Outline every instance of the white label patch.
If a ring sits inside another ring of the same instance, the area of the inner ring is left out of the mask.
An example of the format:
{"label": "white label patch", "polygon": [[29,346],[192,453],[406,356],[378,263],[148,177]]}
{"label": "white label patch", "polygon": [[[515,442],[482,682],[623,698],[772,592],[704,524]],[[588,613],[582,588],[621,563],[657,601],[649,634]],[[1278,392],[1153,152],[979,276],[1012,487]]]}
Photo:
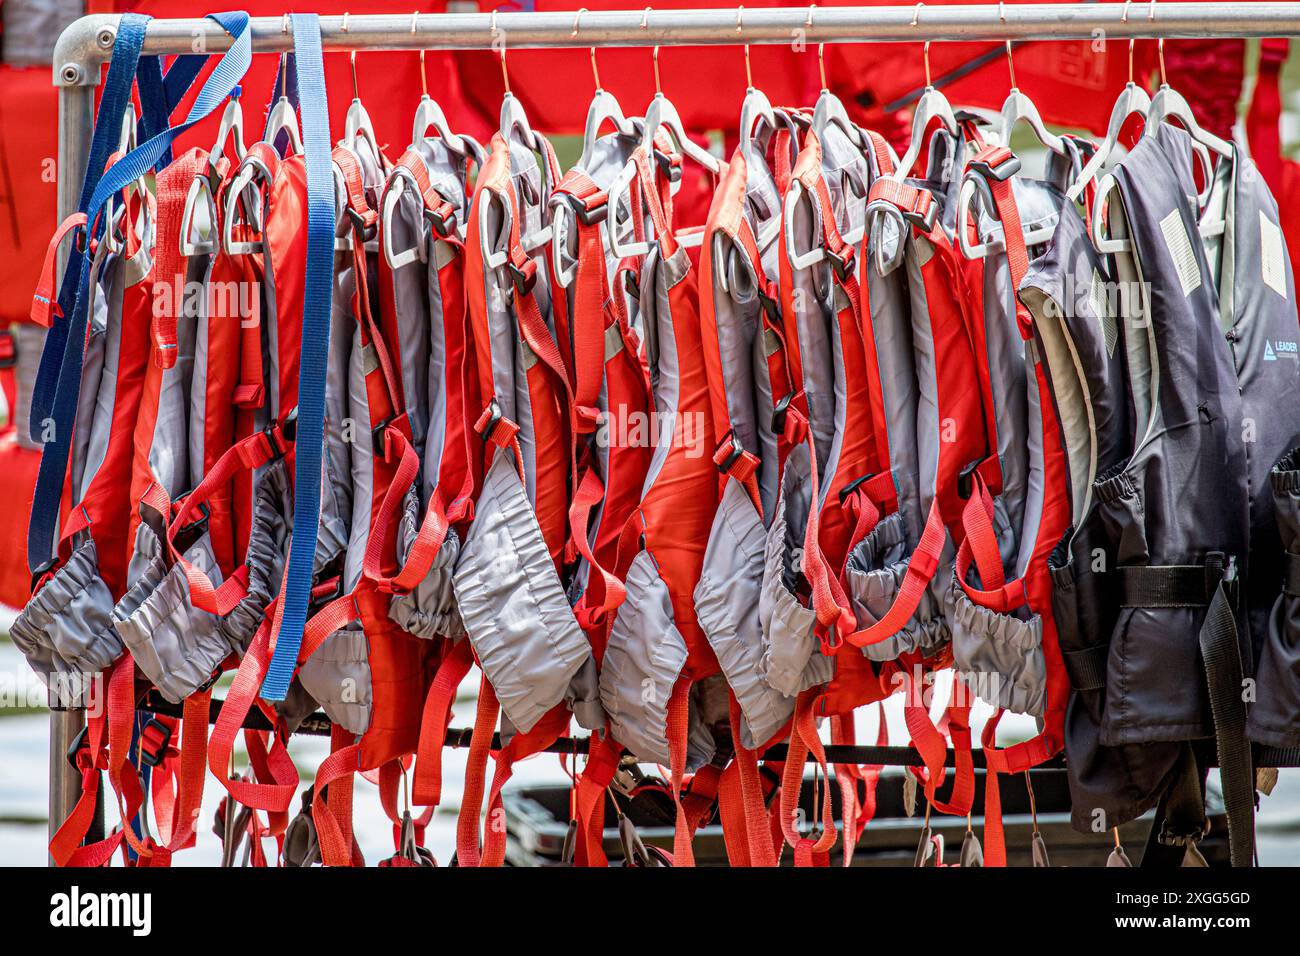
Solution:
{"label": "white label patch", "polygon": [[1287,293],[1283,236],[1278,225],[1271,221],[1261,209],[1259,213],[1260,225],[1261,269],[1263,282],[1286,300]]}
{"label": "white label patch", "polygon": [[1202,285],[1202,277],[1189,236],[1178,210],[1176,209],[1160,221],[1160,228],[1177,272],[1184,296],[1187,296]]}
{"label": "white label patch", "polygon": [[1089,294],[1090,304],[1099,322],[1103,336],[1108,357],[1113,358],[1118,335],[1115,317],[1112,312],[1104,282],[1098,271],[1094,269],[1091,275]]}

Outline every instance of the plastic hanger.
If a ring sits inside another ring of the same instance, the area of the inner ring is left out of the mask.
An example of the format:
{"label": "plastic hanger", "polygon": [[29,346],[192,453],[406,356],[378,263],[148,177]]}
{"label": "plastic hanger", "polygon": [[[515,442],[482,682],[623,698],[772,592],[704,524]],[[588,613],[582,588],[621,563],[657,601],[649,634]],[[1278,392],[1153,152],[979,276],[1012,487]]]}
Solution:
{"label": "plastic hanger", "polygon": [[[861,131],[848,115],[841,100],[828,89],[824,61],[824,44],[818,44],[818,64],[821,83],[819,96],[815,104],[811,126],[820,141],[827,126],[832,124],[838,126],[851,143],[861,149],[866,147]],[[813,14],[816,4],[810,6],[805,26],[811,30],[813,24]]]}
{"label": "plastic hanger", "polygon": [[[385,163],[379,148],[371,119],[360,99],[356,67],[356,50],[351,50],[350,55],[350,64],[354,96],[346,113],[343,145],[356,153],[359,140],[364,141],[371,154],[376,166],[382,169]],[[349,14],[344,12],[340,31],[347,34]]]}
{"label": "plastic hanger", "polygon": [[[652,54],[656,93],[646,111],[641,146],[649,158],[657,154],[654,139],[661,127],[671,134],[683,156],[691,158],[716,177],[722,172],[721,163],[710,153],[691,140],[686,133],[676,108],[662,92],[658,62],[659,47],[655,46]],[[624,197],[629,195],[632,181],[638,174],[636,162],[629,161],[609,189],[609,207],[616,210],[624,206]],[[649,254],[651,246],[649,239],[640,242],[625,241],[616,228],[610,227],[611,245],[616,255],[622,258]],[[702,243],[703,230],[679,236],[679,245],[686,247],[697,246]],[[650,12],[648,7],[641,26],[645,26]],[[633,216],[638,215],[640,210],[633,210]]]}
{"label": "plastic hanger", "polygon": [[[1010,91],[1000,110],[1002,143],[1009,147],[1014,126],[1020,122],[1028,126],[1042,145],[1059,156],[1065,156],[1065,147],[1061,138],[1048,130],[1035,104],[1019,90],[1016,81],[1011,40],[1004,41],[1010,79]],[[999,19],[1005,22],[1003,3],[999,2]]]}
{"label": "plastic hanger", "polygon": [[[264,137],[264,141],[273,144],[278,140],[281,133],[285,134],[289,142],[289,152],[282,155],[301,154],[303,150],[297,115],[292,104],[287,97],[287,55],[282,55],[280,63],[280,83],[281,95],[276,101],[268,115]],[[288,33],[288,18],[286,14],[282,21],[282,31]]]}
{"label": "plastic hanger", "polygon": [[[425,49],[420,49],[419,56],[422,93],[413,121],[411,140],[412,147],[427,137],[430,129],[434,130],[450,150],[466,156],[470,148],[464,138],[451,130],[445,115],[439,104],[428,93]],[[413,15],[411,27],[411,34],[416,36],[420,12],[416,11]]]}
{"label": "plastic hanger", "polygon": [[[496,24],[496,14],[493,10],[489,27],[494,49],[499,49],[504,91],[500,114],[499,133],[508,144],[514,139],[530,150],[545,153],[545,143],[532,130],[522,105],[511,91],[506,60],[506,46]],[[488,216],[479,215],[479,226],[485,265],[491,269],[505,264],[509,256],[509,249],[494,250],[498,243],[489,226]],[[549,243],[554,232],[548,222],[535,233],[520,235],[520,244],[526,252],[531,252]],[[501,211],[503,218],[501,229],[504,233],[509,230],[512,210],[503,203]],[[544,160],[541,166],[541,174],[544,178],[549,174]],[[521,212],[524,198],[520,196]]]}
{"label": "plastic hanger", "polygon": [[[926,40],[923,46],[923,56],[926,85],[914,111],[910,142],[892,177],[901,181],[910,174],[926,143],[926,131],[934,121],[938,120],[946,131],[953,135],[958,135],[958,126],[951,107],[945,96],[933,86],[929,58],[930,41]],[[918,2],[911,25],[917,26],[922,3]]]}
{"label": "plastic hanger", "polygon": [[[129,203],[124,201],[119,208],[116,204],[114,196],[110,196],[104,207],[104,220],[106,224],[102,241],[110,252],[117,254],[122,250],[122,243],[116,238],[116,229],[120,219],[124,228],[135,228],[135,224],[126,221],[129,211]],[[129,104],[124,113],[117,148],[117,154],[119,159],[137,147],[137,117],[133,105]],[[133,191],[141,201],[141,213],[145,218],[141,225],[147,233],[149,225],[148,216],[150,195],[144,176],[130,183],[122,192]]]}
{"label": "plastic hanger", "polygon": [[[577,163],[578,168],[586,169],[590,167],[600,131],[607,123],[612,123],[618,134],[625,137],[634,137],[638,130],[637,125],[625,117],[616,98],[602,88],[596,60],[595,48],[591,46],[589,53],[595,89],[587,114],[581,155]],[[573,209],[566,203],[558,203],[552,207],[552,255],[556,282],[563,288],[567,288],[576,276],[577,262],[568,251],[568,239],[574,214]],[[577,38],[581,16],[587,9],[582,8],[576,12],[571,38]]]}
{"label": "plastic hanger", "polygon": [[[1145,123],[1151,100],[1146,90],[1134,82],[1133,68],[1134,40],[1130,38],[1128,56],[1129,74],[1127,83],[1119,95],[1112,109],[1105,136],[1098,145],[1095,153],[1085,165],[1067,192],[1067,199],[1076,203],[1084,191],[1097,177],[1117,145],[1122,129],[1133,116],[1141,117]],[[1129,5],[1133,0],[1125,0],[1125,8],[1120,22],[1127,22]]]}
{"label": "plastic hanger", "polygon": [[[775,131],[777,122],[771,102],[766,95],[754,86],[752,75],[749,43],[744,43],[746,91],[742,104],[739,131],[739,139],[741,151],[747,166],[752,169],[761,158],[762,154],[757,141],[757,133],[763,123],[769,131]],[[739,6],[737,13],[736,31],[739,35],[743,30],[743,14],[744,6]]]}
{"label": "plastic hanger", "polygon": [[[196,176],[189,189],[183,210],[178,239],[180,252],[183,257],[214,254],[219,250],[218,210],[213,188],[219,162],[229,143],[238,162],[242,162],[247,152],[243,135],[243,114],[240,100],[241,89],[236,85],[221,118],[215,142],[209,154],[208,173]],[[201,239],[197,241],[193,238],[196,225]],[[201,198],[203,202],[201,209],[198,204]]]}

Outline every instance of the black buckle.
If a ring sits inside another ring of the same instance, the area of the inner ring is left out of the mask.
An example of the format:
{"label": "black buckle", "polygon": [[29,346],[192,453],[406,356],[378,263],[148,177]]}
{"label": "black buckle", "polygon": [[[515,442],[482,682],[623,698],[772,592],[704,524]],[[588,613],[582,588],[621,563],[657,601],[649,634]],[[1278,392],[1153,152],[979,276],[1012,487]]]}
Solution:
{"label": "black buckle", "polygon": [[37,591],[40,580],[47,574],[51,572],[58,563],[59,559],[55,555],[32,570],[31,575],[30,589],[33,594]]}
{"label": "black buckle", "polygon": [[966,465],[957,476],[957,490],[959,498],[967,501],[973,493],[973,480],[976,472],[985,459],[980,459]]}
{"label": "black buckle", "polygon": [[968,166],[971,170],[979,173],[986,178],[998,181],[1006,181],[1021,170],[1021,159],[1008,151],[1005,157],[995,165],[991,164],[986,160],[972,160]]}
{"label": "black buckle", "polygon": [[629,269],[623,271],[625,288],[628,294],[634,298],[639,300],[640,296],[639,282],[635,270]]}
{"label": "black buckle", "polygon": [[854,260],[854,252],[851,246],[845,245],[843,254],[827,249],[826,255],[837,277],[841,283],[846,282],[850,275],[850,268]]}
{"label": "black buckle", "polygon": [[843,487],[839,492],[839,499],[841,506],[845,503],[849,496],[864,484],[872,479],[873,475],[867,474],[856,479]]}
{"label": "black buckle", "polygon": [[730,455],[723,461],[717,464],[718,471],[723,474],[727,474],[744,453],[744,447],[735,439],[734,429],[728,431],[722,442],[720,442],[718,447],[720,448],[729,440],[733,444],[733,449]]}
{"label": "black buckle", "polygon": [[390,415],[374,426],[371,431],[372,454],[381,454],[381,450],[385,447],[383,443],[385,431],[392,422],[394,417]]}
{"label": "black buckle", "polygon": [[775,406],[771,420],[773,432],[778,435],[784,434],[787,415],[788,410],[794,396],[794,392],[792,391],[781,398]]}
{"label": "black buckle", "polygon": [[535,285],[537,277],[537,269],[535,261],[531,259],[525,259],[525,267],[520,267],[508,259],[506,264],[512,280],[517,295],[526,295],[530,293]]}
{"label": "black buckle", "polygon": [[760,306],[768,319],[774,322],[780,319],[780,313],[779,304],[776,299],[769,295],[761,289],[758,289],[757,295]]}
{"label": "black buckle", "polygon": [[207,531],[210,518],[210,510],[207,502],[199,502],[200,516],[185,525],[177,532],[174,543],[177,552],[184,555],[202,536]]}
{"label": "black buckle", "polygon": [[377,222],[366,224],[363,216],[357,211],[350,206],[346,206],[346,212],[356,231],[360,236],[363,242],[368,242],[375,238],[377,234]]}
{"label": "black buckle", "polygon": [[425,208],[425,216],[438,237],[446,239],[456,234],[456,217],[454,208],[449,203],[445,203],[436,208]]}
{"label": "black buckle", "polygon": [[584,225],[589,226],[596,225],[605,221],[608,215],[608,200],[607,195],[596,207],[590,207],[583,199],[569,192],[560,192],[559,195],[573,211],[576,219]]}
{"label": "black buckle", "polygon": [[[157,767],[166,757],[171,742],[172,734],[171,728],[164,724],[155,717],[151,717],[141,727],[139,733],[139,756],[141,764],[150,767]],[[152,729],[156,729],[161,735],[161,743],[152,751],[145,746],[145,733]]]}
{"label": "black buckle", "polygon": [[89,729],[89,725],[83,725],[73,739],[67,751],[66,756],[69,764],[76,770],[80,770],[77,763],[77,757],[80,752],[87,747],[87,738]]}
{"label": "black buckle", "polygon": [[489,441],[494,430],[503,417],[499,403],[495,397],[490,402],[488,406],[490,413],[489,419],[480,433],[482,440],[485,442]]}
{"label": "black buckle", "polygon": [[0,370],[14,367],[17,363],[17,353],[15,337],[9,330],[0,330]]}
{"label": "black buckle", "polygon": [[[273,420],[262,430],[272,449],[271,462],[284,458],[290,445],[296,441],[296,426],[298,414],[298,409],[296,405],[283,420]],[[278,428],[279,435],[275,434]]]}
{"label": "black buckle", "polygon": [[670,156],[655,148],[654,153],[655,161],[661,173],[668,179],[670,183],[677,184],[680,180],[682,175],[682,171],[680,163],[674,164]]}

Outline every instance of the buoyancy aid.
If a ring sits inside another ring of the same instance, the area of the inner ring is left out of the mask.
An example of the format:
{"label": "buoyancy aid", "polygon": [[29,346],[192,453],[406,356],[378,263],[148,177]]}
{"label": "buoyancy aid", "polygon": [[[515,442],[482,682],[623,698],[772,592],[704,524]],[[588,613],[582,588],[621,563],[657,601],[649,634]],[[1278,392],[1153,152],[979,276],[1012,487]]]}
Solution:
{"label": "buoyancy aid", "polygon": [[[701,329],[697,267],[676,234],[671,199],[671,172],[682,160],[656,142],[652,157],[643,144],[632,154],[636,187],[648,211],[650,248],[640,268],[637,299],[654,401],[654,451],[637,508],[625,525],[620,552],[631,555],[624,583],[627,595],[611,627],[600,673],[600,699],[608,716],[610,736],[640,759],[669,765],[671,793],[677,808],[673,864],[692,865],[691,836],[712,799],[730,744],[720,750],[712,728],[727,722],[729,706],[717,659],[696,617],[694,597],[718,500],[719,480],[711,451],[717,447]],[[683,797],[687,770],[693,771],[693,797]],[[643,220],[641,210],[634,210],[633,220]]]}
{"label": "buoyancy aid", "polygon": [[[1082,166],[1083,150],[1072,140],[1064,139],[1066,153],[1049,159],[1047,177],[1041,180],[1006,175],[1015,158],[1007,148],[975,141],[979,149],[969,163],[965,179],[986,197],[981,217],[969,229],[985,243],[986,254],[970,265],[983,271],[978,281],[984,293],[978,329],[987,354],[1003,491],[995,497],[978,468],[973,474],[956,566],[953,617],[954,666],[966,686],[997,709],[984,730],[986,864],[1005,864],[997,774],[1023,772],[1061,750],[1069,683],[1058,644],[1048,558],[1070,524],[1069,477],[1062,435],[1045,358],[1049,345],[1061,346],[1055,324],[1043,335],[1021,292],[1031,256],[1042,250],[1025,248],[1026,234],[1053,228],[1067,214],[1064,189]],[[996,725],[1005,711],[1030,714],[1039,719],[1039,734],[1006,748],[995,747]]]}
{"label": "buoyancy aid", "polygon": [[[504,826],[499,792],[510,777],[514,762],[550,744],[567,730],[571,709],[581,721],[592,716],[596,690],[595,664],[589,643],[573,614],[561,574],[569,535],[569,509],[574,452],[569,375],[558,343],[568,335],[560,333],[548,253],[524,247],[545,233],[551,192],[561,176],[553,152],[544,140],[527,143],[512,129],[509,139],[494,135],[487,160],[477,176],[466,244],[466,282],[479,400],[484,404],[472,425],[482,442],[483,478],[453,578],[454,592],[469,642],[483,673],[464,796],[458,824],[457,859],[461,865],[499,865],[504,857]],[[488,825],[484,837],[480,822],[492,732],[501,713],[503,746],[493,753],[495,769],[487,801]],[[534,147],[543,152],[542,165],[533,156]]]}
{"label": "buoyancy aid", "polygon": [[392,168],[384,194],[381,219],[380,300],[386,326],[398,329],[402,381],[412,444],[420,459],[420,478],[405,495],[395,543],[400,569],[381,585],[393,594],[387,613],[405,632],[436,643],[437,669],[425,699],[410,797],[413,803],[433,809],[441,800],[441,758],[453,697],[472,660],[452,591],[451,577],[459,551],[459,543],[473,513],[473,494],[482,476],[482,459],[473,427],[480,401],[466,304],[464,240],[471,192],[469,164],[484,161],[479,145],[464,137],[466,153],[457,153],[440,140],[426,138],[415,141]]}
{"label": "buoyancy aid", "polygon": [[[1127,383],[1134,438],[1126,461],[1096,479],[1095,489],[1101,520],[1115,548],[1119,612],[1109,639],[1098,741],[1103,748],[1140,743],[1149,758],[1139,779],[1127,774],[1123,801],[1097,800],[1108,826],[1124,821],[1123,813],[1161,803],[1166,817],[1160,843],[1187,846],[1189,860],[1203,829],[1204,748],[1194,741],[1215,739],[1223,783],[1233,863],[1247,866],[1253,853],[1253,766],[1245,735],[1246,703],[1239,688],[1253,671],[1252,620],[1260,620],[1281,575],[1262,570],[1266,579],[1237,615],[1237,593],[1251,594],[1248,572],[1258,523],[1260,543],[1277,540],[1266,527],[1269,469],[1295,438],[1290,422],[1261,423],[1295,388],[1295,369],[1266,363],[1265,345],[1294,334],[1294,316],[1281,308],[1236,307],[1236,261],[1276,269],[1276,285],[1286,287],[1285,263],[1253,250],[1266,234],[1259,215],[1269,208],[1231,184],[1246,177],[1232,165],[1218,177],[1218,209],[1256,208],[1255,220],[1227,232],[1212,269],[1201,235],[1189,139],[1181,130],[1163,126],[1140,142],[1113,171],[1121,203],[1109,209],[1110,234],[1131,237],[1131,255],[1115,255],[1118,279],[1137,283],[1125,314]],[[1257,557],[1263,568],[1276,567],[1276,555],[1265,544]]]}

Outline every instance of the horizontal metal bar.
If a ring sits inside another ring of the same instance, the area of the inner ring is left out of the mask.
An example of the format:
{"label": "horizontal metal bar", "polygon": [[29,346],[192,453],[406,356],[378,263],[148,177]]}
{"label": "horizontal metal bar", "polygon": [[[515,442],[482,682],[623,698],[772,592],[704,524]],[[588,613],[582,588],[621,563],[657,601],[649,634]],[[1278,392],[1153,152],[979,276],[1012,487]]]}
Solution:
{"label": "horizontal metal bar", "polygon": [[[1136,3],[1075,3],[996,5],[750,8],[643,10],[570,12],[505,12],[498,14],[363,15],[344,17],[321,16],[323,44],[326,50],[498,49],[603,46],[791,44],[798,48],[817,43],[898,41],[1044,40],[1077,39],[1248,37],[1300,35],[1300,3]],[[59,38],[53,58],[55,85],[97,84],[99,67],[111,54],[118,15],[101,14],[84,17],[70,25]],[[220,52],[229,46],[229,37],[214,21],[202,19],[155,19],[148,28],[143,52],[157,54]],[[255,51],[275,53],[292,49],[286,18],[254,18],[251,26]]]}

